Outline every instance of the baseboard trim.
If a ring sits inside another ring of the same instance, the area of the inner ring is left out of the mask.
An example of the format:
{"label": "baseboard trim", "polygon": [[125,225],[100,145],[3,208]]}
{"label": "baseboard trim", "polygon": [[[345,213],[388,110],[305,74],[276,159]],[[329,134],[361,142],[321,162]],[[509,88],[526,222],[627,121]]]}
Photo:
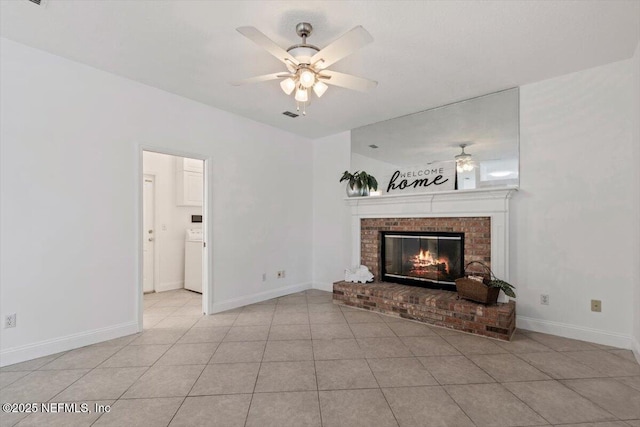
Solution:
{"label": "baseboard trim", "polygon": [[633,346],[632,350],[636,359],[640,365],[640,343],[637,339],[633,338],[632,339],[632,346]]}
{"label": "baseboard trim", "polygon": [[9,365],[69,350],[128,335],[133,334],[138,332],[138,321],[134,321],[121,324],[65,336],[0,351],[0,367]]}
{"label": "baseboard trim", "polygon": [[[516,324],[518,328],[544,333],[605,345],[628,349],[632,349],[633,342],[633,338],[628,335],[616,333],[590,328],[557,322],[521,316],[516,316]],[[637,341],[635,344],[638,347]]]}
{"label": "baseboard trim", "polygon": [[283,296],[293,293],[299,292],[311,289],[311,283],[305,283],[301,284],[293,285],[270,290],[247,296],[235,298],[219,302],[215,302],[212,306],[211,314],[217,313],[248,305]]}
{"label": "baseboard trim", "polygon": [[326,283],[314,282],[311,286],[312,289],[316,289],[329,292],[333,292],[333,282]]}
{"label": "baseboard trim", "polygon": [[175,282],[170,282],[160,283],[156,285],[156,287],[155,291],[158,292],[162,292],[184,288],[184,282],[182,281],[177,281]]}

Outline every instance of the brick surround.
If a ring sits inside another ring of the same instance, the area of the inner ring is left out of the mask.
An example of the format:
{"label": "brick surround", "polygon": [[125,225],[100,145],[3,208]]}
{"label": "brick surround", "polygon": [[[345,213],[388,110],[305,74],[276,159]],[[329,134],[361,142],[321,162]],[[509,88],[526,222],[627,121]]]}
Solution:
{"label": "brick surround", "polygon": [[465,234],[465,248],[464,253],[465,263],[472,261],[481,261],[490,266],[491,260],[491,217],[438,217],[436,218],[361,218],[361,264],[369,267],[377,282],[381,277],[380,253],[381,249],[380,231],[422,231],[445,232],[459,232]]}
{"label": "brick surround", "polygon": [[413,320],[424,322],[429,324],[502,340],[509,341],[515,330],[515,302],[501,303],[491,306],[487,306],[469,301],[457,299],[457,293],[449,291],[431,289],[388,283],[372,283],[368,284],[350,283],[342,281],[333,284],[333,303],[350,306]]}

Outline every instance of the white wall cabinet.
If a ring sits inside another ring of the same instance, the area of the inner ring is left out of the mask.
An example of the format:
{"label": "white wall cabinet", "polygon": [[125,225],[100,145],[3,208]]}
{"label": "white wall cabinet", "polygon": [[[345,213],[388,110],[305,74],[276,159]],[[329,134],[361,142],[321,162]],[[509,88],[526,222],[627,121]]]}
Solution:
{"label": "white wall cabinet", "polygon": [[184,158],[176,158],[176,204],[179,206],[203,206],[203,160]]}

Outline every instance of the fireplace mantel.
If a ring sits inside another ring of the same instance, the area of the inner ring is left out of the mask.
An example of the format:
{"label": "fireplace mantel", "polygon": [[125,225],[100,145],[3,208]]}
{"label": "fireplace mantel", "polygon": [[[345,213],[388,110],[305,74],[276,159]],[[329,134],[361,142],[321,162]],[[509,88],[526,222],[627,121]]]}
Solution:
{"label": "fireplace mantel", "polygon": [[[417,218],[440,217],[489,217],[491,221],[491,263],[493,271],[498,277],[508,281],[509,277],[508,259],[509,253],[509,199],[519,189],[515,186],[498,188],[450,191],[422,193],[345,198],[351,209],[352,223],[352,265],[359,265],[361,257],[361,218]],[[507,301],[506,297],[501,294],[501,301]]]}

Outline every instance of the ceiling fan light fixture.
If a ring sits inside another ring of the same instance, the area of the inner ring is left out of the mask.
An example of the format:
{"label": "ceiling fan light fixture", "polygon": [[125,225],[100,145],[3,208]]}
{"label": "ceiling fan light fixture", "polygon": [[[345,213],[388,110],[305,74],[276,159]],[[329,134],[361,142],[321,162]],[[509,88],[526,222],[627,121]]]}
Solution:
{"label": "ceiling fan light fixture", "polygon": [[317,81],[313,86],[313,90],[316,95],[319,98],[325,93],[328,88],[328,86],[324,83],[320,81]]}
{"label": "ceiling fan light fixture", "polygon": [[473,170],[475,166],[472,160],[472,155],[465,153],[464,149],[468,144],[460,144],[462,151],[461,153],[455,156],[456,168],[458,173],[469,172]]}
{"label": "ceiling fan light fixture", "polygon": [[314,72],[306,68],[301,70],[299,74],[299,81],[302,86],[306,88],[309,88],[313,86],[316,80],[316,77]]}
{"label": "ceiling fan light fixture", "polygon": [[280,85],[285,94],[289,95],[292,93],[296,86],[295,81],[291,78],[287,78],[282,81],[281,81]]}
{"label": "ceiling fan light fixture", "polygon": [[308,101],[308,92],[305,88],[301,86],[296,90],[295,99],[296,101],[301,102],[303,103]]}

